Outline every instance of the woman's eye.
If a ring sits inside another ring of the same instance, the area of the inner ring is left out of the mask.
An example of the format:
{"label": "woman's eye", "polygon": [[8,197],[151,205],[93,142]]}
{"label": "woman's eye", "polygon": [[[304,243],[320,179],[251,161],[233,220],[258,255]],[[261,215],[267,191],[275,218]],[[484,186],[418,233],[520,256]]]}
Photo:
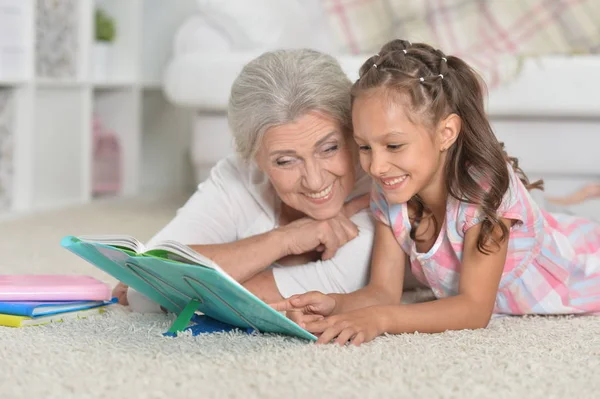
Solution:
{"label": "woman's eye", "polygon": [[283,159],[278,159],[275,161],[277,166],[285,166],[290,164],[294,161],[292,159],[282,158]]}
{"label": "woman's eye", "polygon": [[391,150],[397,150],[399,149],[404,145],[400,144],[389,144],[388,143],[387,148]]}
{"label": "woman's eye", "polygon": [[334,151],[338,150],[339,146],[337,145],[334,145],[327,147],[325,150],[326,153],[334,152]]}

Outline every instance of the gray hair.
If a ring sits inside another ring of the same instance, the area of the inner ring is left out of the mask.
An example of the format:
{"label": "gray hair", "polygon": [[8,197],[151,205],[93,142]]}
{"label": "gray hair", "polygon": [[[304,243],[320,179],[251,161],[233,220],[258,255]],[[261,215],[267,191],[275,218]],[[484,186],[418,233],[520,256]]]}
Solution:
{"label": "gray hair", "polygon": [[339,123],[345,134],[351,133],[351,102],[350,91],[352,84],[334,57],[314,50],[306,49],[291,49],[266,52],[248,63],[242,70],[232,85],[228,109],[228,117],[229,125],[234,137],[236,151],[244,160],[249,161],[255,156],[266,130],[272,127],[287,124],[311,111],[318,111],[328,115]]}

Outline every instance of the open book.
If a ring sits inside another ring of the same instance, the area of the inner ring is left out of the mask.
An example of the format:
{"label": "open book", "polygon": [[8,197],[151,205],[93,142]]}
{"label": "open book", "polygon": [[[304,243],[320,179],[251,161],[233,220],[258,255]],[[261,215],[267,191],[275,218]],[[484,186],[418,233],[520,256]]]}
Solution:
{"label": "open book", "polygon": [[61,242],[62,246],[156,302],[168,310],[180,315],[192,301],[199,304],[197,310],[210,317],[224,323],[244,329],[252,328],[257,331],[284,334],[315,341],[316,337],[273,309],[237,282],[215,263],[183,244],[173,241],[163,241],[148,249],[135,238],[126,236],[66,236]]}

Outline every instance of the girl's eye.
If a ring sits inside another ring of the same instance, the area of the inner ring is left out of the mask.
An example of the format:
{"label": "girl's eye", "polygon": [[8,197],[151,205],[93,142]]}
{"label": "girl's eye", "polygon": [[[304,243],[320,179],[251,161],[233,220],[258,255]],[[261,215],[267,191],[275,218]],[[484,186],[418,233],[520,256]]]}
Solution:
{"label": "girl's eye", "polygon": [[360,147],[359,145],[359,150],[362,151],[367,151],[371,149],[370,146],[366,145],[361,145]]}
{"label": "girl's eye", "polygon": [[404,145],[400,144],[389,144],[388,143],[387,148],[391,150],[397,150],[399,149]]}

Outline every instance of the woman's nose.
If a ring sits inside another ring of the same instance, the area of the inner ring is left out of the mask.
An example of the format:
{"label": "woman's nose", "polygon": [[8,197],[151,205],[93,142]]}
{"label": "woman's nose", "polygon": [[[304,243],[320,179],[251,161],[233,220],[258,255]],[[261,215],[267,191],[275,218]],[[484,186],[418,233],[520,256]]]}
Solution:
{"label": "woman's nose", "polygon": [[305,182],[305,186],[309,189],[313,191],[317,191],[323,189],[324,179],[323,175],[324,171],[320,164],[317,162],[305,162],[305,173],[304,178]]}

